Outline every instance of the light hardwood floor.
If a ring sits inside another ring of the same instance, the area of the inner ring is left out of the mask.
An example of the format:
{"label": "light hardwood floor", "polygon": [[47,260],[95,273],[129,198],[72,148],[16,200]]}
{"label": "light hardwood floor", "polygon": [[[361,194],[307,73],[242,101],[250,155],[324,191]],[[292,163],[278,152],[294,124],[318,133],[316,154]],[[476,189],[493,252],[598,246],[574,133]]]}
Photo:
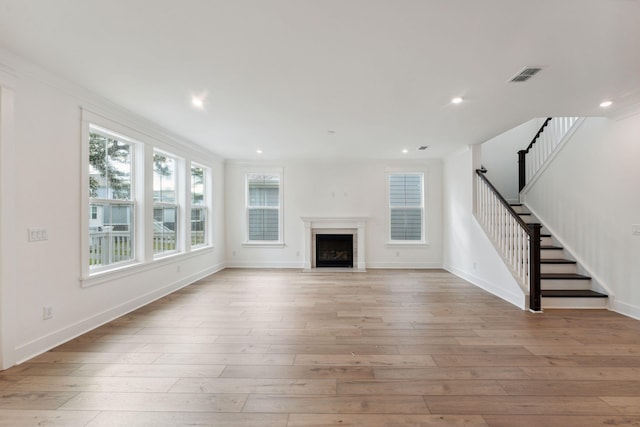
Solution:
{"label": "light hardwood floor", "polygon": [[524,312],[444,271],[372,271],[365,273],[305,273],[295,270],[225,270],[82,336],[21,365],[0,373],[0,426],[44,425],[51,426],[167,426],[180,425],[247,426],[490,426],[494,427],[535,426],[640,426],[640,322],[604,310],[578,311],[547,310],[543,315]]}

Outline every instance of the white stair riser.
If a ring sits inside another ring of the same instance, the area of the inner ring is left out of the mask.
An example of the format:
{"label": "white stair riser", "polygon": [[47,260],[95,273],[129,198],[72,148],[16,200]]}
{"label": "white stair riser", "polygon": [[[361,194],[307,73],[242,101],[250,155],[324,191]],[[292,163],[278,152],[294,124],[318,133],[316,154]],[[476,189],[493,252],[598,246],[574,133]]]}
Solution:
{"label": "white stair riser", "polygon": [[554,259],[563,258],[564,254],[563,250],[553,249],[541,249],[540,253],[541,259]]}
{"label": "white stair riser", "polygon": [[512,206],[512,207],[516,213],[527,212],[527,209],[523,206]]}
{"label": "white stair riser", "polygon": [[575,280],[553,279],[543,279],[539,282],[541,283],[541,289],[550,290],[587,290],[591,289],[591,280]]}
{"label": "white stair riser", "polygon": [[553,245],[555,244],[552,238],[553,237],[542,237],[541,240],[541,245],[545,246]]}
{"label": "white stair riser", "polygon": [[543,297],[541,300],[542,309],[560,308],[575,309],[606,309],[608,306],[608,298],[582,298],[578,297],[572,298],[548,298]]}
{"label": "white stair riser", "polygon": [[576,273],[576,264],[549,264],[541,263],[541,273],[545,274],[546,273]]}

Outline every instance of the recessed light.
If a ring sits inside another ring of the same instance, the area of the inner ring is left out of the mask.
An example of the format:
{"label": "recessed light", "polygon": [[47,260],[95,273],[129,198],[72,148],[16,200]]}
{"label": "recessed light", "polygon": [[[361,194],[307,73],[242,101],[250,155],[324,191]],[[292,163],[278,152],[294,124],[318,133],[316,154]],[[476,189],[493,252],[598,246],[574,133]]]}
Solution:
{"label": "recessed light", "polygon": [[192,96],[192,105],[199,109],[203,109],[204,107],[204,99],[201,97],[196,96]]}
{"label": "recessed light", "polygon": [[463,98],[461,97],[456,97],[452,98],[451,102],[454,104],[459,104],[463,102]]}
{"label": "recessed light", "polygon": [[605,108],[610,107],[613,103],[612,101],[608,100],[600,103],[599,105],[601,108]]}
{"label": "recessed light", "polygon": [[260,149],[257,149],[256,152],[257,154],[261,154],[264,152]]}
{"label": "recessed light", "polygon": [[406,149],[402,149],[402,153],[404,154],[407,154],[408,153],[408,149],[404,148]]}

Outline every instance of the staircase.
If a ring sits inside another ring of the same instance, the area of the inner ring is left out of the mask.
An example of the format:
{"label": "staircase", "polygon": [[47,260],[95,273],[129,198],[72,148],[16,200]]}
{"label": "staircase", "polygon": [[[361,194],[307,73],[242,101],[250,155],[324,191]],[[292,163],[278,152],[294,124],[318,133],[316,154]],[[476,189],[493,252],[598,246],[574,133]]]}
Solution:
{"label": "staircase", "polygon": [[[543,224],[541,231],[540,262],[540,274],[541,304],[543,308],[607,308],[608,296],[602,293],[592,290],[592,278],[579,273],[579,265],[574,261],[563,247],[559,246],[551,234],[546,231]],[[527,224],[541,222],[531,214],[523,204],[510,204],[515,211]]]}

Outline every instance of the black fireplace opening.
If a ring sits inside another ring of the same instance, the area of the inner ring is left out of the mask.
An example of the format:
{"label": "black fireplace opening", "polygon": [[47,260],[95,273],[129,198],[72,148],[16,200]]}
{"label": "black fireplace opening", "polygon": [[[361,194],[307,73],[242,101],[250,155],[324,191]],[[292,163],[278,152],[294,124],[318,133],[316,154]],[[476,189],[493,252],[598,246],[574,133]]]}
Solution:
{"label": "black fireplace opening", "polygon": [[316,267],[353,267],[353,234],[316,234]]}

